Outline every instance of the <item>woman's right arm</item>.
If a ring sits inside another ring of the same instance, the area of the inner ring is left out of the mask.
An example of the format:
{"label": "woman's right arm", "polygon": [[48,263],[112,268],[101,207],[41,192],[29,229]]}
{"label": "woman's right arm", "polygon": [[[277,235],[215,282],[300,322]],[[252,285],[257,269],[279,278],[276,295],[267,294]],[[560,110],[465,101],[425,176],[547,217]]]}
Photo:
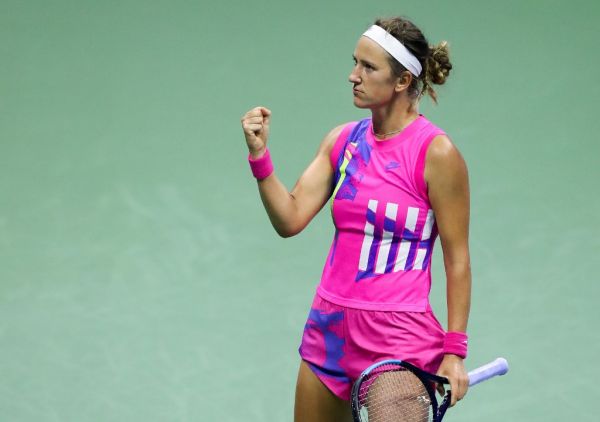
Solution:
{"label": "woman's right arm", "polygon": [[[257,181],[261,198],[271,222],[277,233],[283,237],[289,237],[297,234],[302,231],[328,200],[330,196],[334,172],[330,162],[330,153],[336,140],[343,129],[343,125],[335,128],[325,136],[319,147],[316,156],[298,180],[290,193],[274,173],[263,179]],[[263,107],[256,107],[248,112],[242,117],[241,121],[250,155],[254,159],[259,159],[265,153],[268,137],[271,112]]]}

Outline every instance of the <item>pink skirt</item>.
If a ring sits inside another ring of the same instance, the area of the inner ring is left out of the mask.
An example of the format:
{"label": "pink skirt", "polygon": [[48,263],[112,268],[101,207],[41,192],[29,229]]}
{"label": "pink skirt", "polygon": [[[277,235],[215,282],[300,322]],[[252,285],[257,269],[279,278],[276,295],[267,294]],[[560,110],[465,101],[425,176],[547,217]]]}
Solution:
{"label": "pink skirt", "polygon": [[445,333],[433,312],[399,312],[362,310],[337,305],[327,301],[316,295],[313,302],[304,331],[299,352],[301,357],[318,377],[334,394],[342,399],[349,400],[353,383],[368,366],[385,359],[397,359],[406,361],[426,371],[436,373],[443,358],[442,346]]}

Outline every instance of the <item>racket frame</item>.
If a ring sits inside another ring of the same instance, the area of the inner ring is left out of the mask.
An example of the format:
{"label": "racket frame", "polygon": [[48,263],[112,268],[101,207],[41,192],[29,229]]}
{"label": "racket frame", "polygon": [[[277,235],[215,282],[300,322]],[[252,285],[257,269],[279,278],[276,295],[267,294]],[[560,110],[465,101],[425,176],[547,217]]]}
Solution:
{"label": "racket frame", "polygon": [[[370,375],[380,367],[386,365],[395,365],[411,372],[422,382],[429,396],[434,422],[440,421],[447,409],[450,403],[451,391],[448,390],[442,400],[441,404],[438,404],[438,400],[436,396],[436,389],[433,383],[444,384],[450,384],[447,378],[429,373],[405,361],[399,360],[391,359],[378,362],[370,366],[364,370],[354,384],[352,390],[352,413],[355,421],[360,422],[360,411],[359,394],[363,381]],[[384,372],[390,372],[387,370]]]}

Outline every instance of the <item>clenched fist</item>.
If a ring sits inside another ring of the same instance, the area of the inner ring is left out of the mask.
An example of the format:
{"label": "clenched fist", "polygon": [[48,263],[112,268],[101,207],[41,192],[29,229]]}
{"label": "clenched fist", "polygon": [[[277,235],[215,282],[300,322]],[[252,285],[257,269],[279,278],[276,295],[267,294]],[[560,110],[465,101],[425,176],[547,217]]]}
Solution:
{"label": "clenched fist", "polygon": [[243,116],[241,120],[242,126],[250,154],[254,158],[259,158],[265,153],[269,132],[269,126],[271,114],[270,110],[264,107],[259,106],[252,109]]}

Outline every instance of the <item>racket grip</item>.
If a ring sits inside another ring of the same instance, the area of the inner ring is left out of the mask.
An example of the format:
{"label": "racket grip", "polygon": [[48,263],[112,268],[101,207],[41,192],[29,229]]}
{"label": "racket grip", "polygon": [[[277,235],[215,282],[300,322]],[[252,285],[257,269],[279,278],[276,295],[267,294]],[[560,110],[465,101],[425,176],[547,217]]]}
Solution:
{"label": "racket grip", "polygon": [[509,368],[506,359],[502,358],[497,358],[496,360],[473,370],[468,373],[469,379],[469,386],[472,386],[498,375],[503,375],[507,373]]}

